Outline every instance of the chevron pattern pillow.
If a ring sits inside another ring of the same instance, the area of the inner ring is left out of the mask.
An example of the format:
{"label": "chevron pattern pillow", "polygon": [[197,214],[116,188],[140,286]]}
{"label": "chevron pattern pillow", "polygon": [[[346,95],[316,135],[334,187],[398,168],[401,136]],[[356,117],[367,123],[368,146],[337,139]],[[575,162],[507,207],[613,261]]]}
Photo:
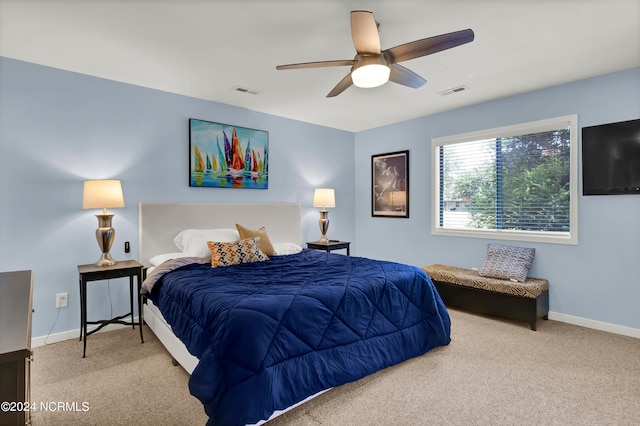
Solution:
{"label": "chevron pattern pillow", "polygon": [[478,272],[480,276],[523,282],[526,280],[529,269],[533,261],[536,249],[532,248],[518,247],[493,244],[488,244],[487,249],[487,254],[482,266]]}
{"label": "chevron pattern pillow", "polygon": [[268,256],[263,253],[259,247],[259,242],[260,238],[247,238],[239,241],[227,242],[218,242],[208,241],[207,244],[211,253],[211,264],[213,268],[225,266],[269,260]]}

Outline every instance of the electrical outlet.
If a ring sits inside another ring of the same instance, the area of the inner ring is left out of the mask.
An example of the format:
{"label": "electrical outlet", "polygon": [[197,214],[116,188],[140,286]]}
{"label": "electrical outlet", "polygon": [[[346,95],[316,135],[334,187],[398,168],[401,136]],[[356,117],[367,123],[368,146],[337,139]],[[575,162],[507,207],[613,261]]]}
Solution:
{"label": "electrical outlet", "polygon": [[68,293],[60,293],[56,294],[56,308],[64,308],[68,307]]}

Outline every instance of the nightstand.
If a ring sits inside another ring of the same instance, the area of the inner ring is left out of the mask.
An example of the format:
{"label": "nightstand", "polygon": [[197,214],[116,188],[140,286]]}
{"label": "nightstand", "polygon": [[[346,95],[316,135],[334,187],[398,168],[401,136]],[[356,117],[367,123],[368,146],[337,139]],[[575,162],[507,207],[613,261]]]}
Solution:
{"label": "nightstand", "polygon": [[[133,282],[135,276],[137,279],[137,290],[136,295],[139,315],[138,320],[141,342],[144,343],[142,326],[143,322],[142,297],[140,293],[142,282],[142,275],[143,265],[134,260],[126,260],[124,261],[119,261],[116,265],[103,267],[91,264],[83,265],[78,265],[81,309],[81,316],[80,341],[84,336],[83,358],[86,356],[86,342],[88,336],[98,331],[109,324],[114,324],[131,325],[135,330],[134,313],[134,287]],[[129,277],[130,291],[130,312],[120,316],[107,320],[87,321],[87,282],[112,279],[123,277]],[[87,324],[100,324],[97,328],[87,333]],[[131,321],[124,321],[123,319],[130,316]]]}
{"label": "nightstand", "polygon": [[329,242],[318,242],[320,241],[312,242],[307,242],[307,247],[311,249],[321,250],[323,251],[330,252],[334,250],[346,249],[348,255],[350,255],[350,242],[334,240],[330,240]]}

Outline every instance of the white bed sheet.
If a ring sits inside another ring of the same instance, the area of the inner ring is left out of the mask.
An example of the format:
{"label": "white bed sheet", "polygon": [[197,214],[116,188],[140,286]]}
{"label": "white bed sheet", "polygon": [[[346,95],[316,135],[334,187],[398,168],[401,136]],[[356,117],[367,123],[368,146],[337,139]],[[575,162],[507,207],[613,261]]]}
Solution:
{"label": "white bed sheet", "polygon": [[199,361],[197,358],[189,353],[185,345],[175,336],[171,330],[171,326],[167,323],[159,309],[154,305],[152,300],[147,299],[144,308],[144,318],[145,322],[154,333],[176,361],[190,374],[193,372]]}

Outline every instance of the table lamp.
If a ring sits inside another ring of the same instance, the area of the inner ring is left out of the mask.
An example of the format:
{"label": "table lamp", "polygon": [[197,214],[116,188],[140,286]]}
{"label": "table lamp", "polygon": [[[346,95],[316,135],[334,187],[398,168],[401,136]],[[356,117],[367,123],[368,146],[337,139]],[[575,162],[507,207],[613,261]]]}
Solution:
{"label": "table lamp", "polygon": [[100,259],[94,263],[97,266],[112,266],[117,264],[116,260],[112,258],[109,252],[114,240],[115,230],[112,226],[112,219],[114,215],[107,212],[107,208],[120,208],[125,207],[123,196],[122,188],[120,180],[88,180],[84,182],[82,209],[92,209],[103,208],[102,214],[96,214],[98,221],[98,227],[96,230],[96,238],[99,246],[102,252]]}
{"label": "table lamp", "polygon": [[321,207],[319,225],[322,235],[318,242],[326,243],[330,241],[326,237],[329,225],[328,212],[325,208],[330,207],[335,207],[335,196],[334,189],[322,188],[317,188],[314,192],[313,207]]}

